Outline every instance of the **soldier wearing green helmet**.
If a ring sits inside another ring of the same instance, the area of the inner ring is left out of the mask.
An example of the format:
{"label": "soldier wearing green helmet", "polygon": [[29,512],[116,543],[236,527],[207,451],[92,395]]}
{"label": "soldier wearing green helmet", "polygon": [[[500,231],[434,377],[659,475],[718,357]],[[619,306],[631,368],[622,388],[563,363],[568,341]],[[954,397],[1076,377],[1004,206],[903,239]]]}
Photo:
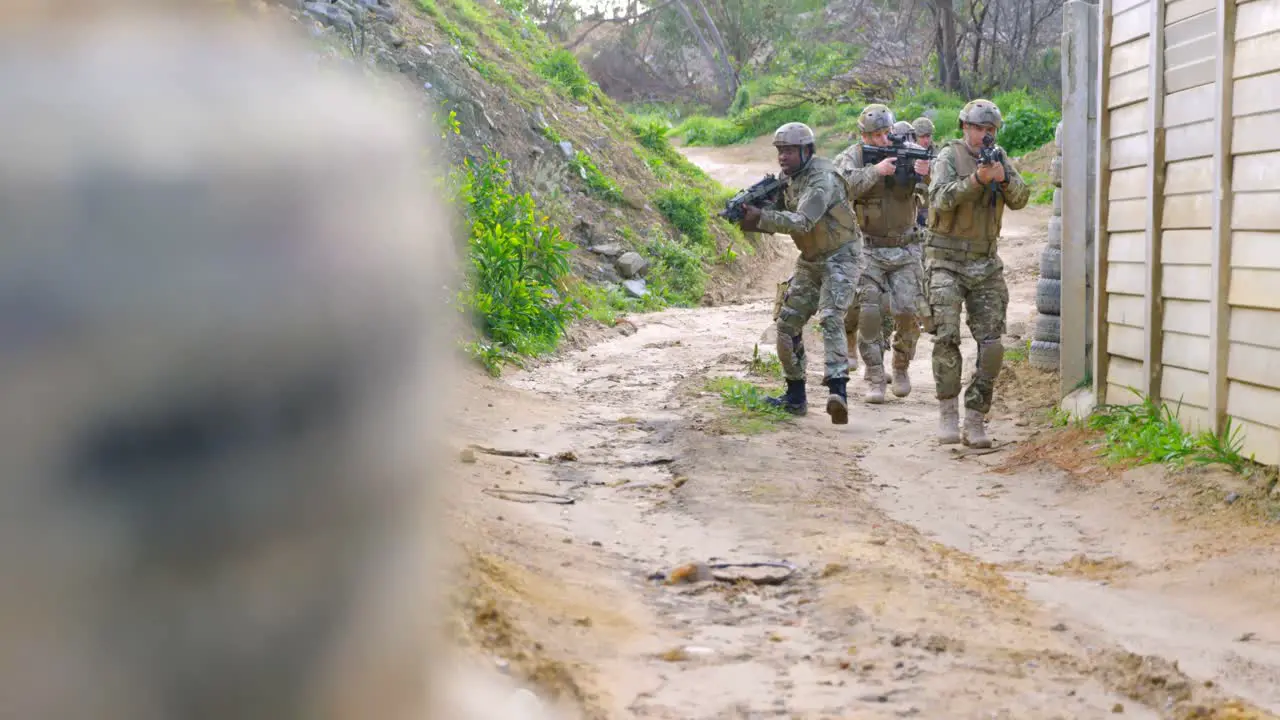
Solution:
{"label": "soldier wearing green helmet", "polygon": [[815,137],[809,126],[794,121],[780,126],[773,136],[784,183],[775,207],[762,209],[746,205],[740,227],[748,231],[789,234],[801,252],[777,317],[777,351],[788,386],[783,396],[768,399],[771,404],[798,415],[806,414],[805,359],[802,335],[804,326],[816,312],[819,316],[824,342],[824,383],[829,389],[826,409],[834,424],[847,424],[848,349],[843,320],[855,294],[859,244],[855,218],[849,206],[846,185],[830,160],[815,156]]}
{"label": "soldier wearing green helmet", "polygon": [[[990,408],[996,379],[1003,361],[1008,291],[997,247],[1004,208],[1019,210],[1027,204],[1030,190],[994,139],[1003,122],[999,107],[986,99],[976,99],[965,105],[958,117],[963,137],[945,144],[933,164],[926,246],[930,299],[935,327],[933,369],[940,403],[939,440],[943,445],[961,442],[974,447],[991,447],[984,421]],[[959,426],[959,397],[961,390],[960,316],[962,305],[967,313],[969,328],[978,346],[977,366],[965,395],[965,417],[962,435]],[[997,160],[986,165],[980,162],[984,142],[989,142]]]}
{"label": "soldier wearing green helmet", "polygon": [[[909,365],[914,356],[920,332],[920,317],[928,310],[923,298],[922,250],[916,241],[915,222],[918,202],[915,183],[901,187],[894,178],[897,158],[888,158],[872,166],[863,164],[863,144],[884,147],[890,144],[889,133],[899,129],[889,108],[881,104],[871,104],[864,109],[858,121],[861,138],[836,157],[834,162],[849,184],[850,195],[864,240],[857,306],[846,315],[846,328],[857,332],[859,351],[865,364],[868,390],[864,400],[874,404],[884,403],[887,380],[884,369],[884,355],[892,337],[893,359],[893,393],[900,398],[910,394]],[[929,162],[919,159],[913,169],[927,179]]]}
{"label": "soldier wearing green helmet", "polygon": [[[933,137],[935,130],[934,124],[929,118],[922,116],[912,122],[913,133],[916,143],[926,149],[934,148]],[[928,201],[928,187],[926,183],[922,183],[918,188],[921,202],[917,215],[917,222],[922,238],[925,233],[925,226],[927,221]]]}

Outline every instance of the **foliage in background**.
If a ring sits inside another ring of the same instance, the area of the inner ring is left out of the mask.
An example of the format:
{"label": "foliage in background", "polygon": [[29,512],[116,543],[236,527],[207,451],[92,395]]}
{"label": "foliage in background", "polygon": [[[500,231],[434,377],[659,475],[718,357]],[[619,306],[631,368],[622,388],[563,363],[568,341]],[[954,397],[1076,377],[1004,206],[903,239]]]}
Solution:
{"label": "foliage in background", "polygon": [[[760,104],[745,107],[735,102],[736,113],[727,117],[689,116],[673,129],[672,134],[683,137],[686,144],[717,146],[746,142],[771,132],[783,123],[795,121],[807,123],[821,136],[823,130],[850,139],[856,135],[858,114],[868,101],[852,96],[842,96],[825,103],[803,102],[786,102],[786,96],[760,95],[778,86],[776,79],[745,83],[738,95],[748,103],[751,97],[761,97]],[[1001,109],[1005,124],[999,135],[999,143],[1013,156],[1020,156],[1052,141],[1056,125],[1060,119],[1060,109],[1054,99],[1020,89],[999,94],[991,98]],[[966,101],[960,96],[935,89],[916,91],[902,88],[888,104],[897,119],[911,121],[922,116],[931,118],[936,128],[935,142],[959,137],[958,116]]]}

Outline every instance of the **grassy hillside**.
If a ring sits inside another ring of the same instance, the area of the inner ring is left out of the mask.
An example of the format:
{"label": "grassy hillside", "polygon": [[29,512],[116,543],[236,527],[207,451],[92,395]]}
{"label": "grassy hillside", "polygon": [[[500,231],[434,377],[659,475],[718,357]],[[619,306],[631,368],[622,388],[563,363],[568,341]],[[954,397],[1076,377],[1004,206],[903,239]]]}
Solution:
{"label": "grassy hillside", "polygon": [[633,118],[597,89],[571,53],[556,46],[513,5],[508,7],[486,0],[383,0],[383,5],[358,17],[344,3],[326,6],[339,12],[293,11],[298,20],[311,25],[318,44],[331,59],[367,64],[395,74],[421,91],[424,111],[439,123],[453,169],[448,191],[466,219],[468,274],[457,307],[474,318],[475,336],[464,341],[466,349],[496,374],[506,362],[554,351],[570,325],[579,321],[613,324],[621,312],[701,303],[711,281],[736,272],[741,255],[754,252],[736,228],[713,216],[729,194],[670,147],[665,122]]}

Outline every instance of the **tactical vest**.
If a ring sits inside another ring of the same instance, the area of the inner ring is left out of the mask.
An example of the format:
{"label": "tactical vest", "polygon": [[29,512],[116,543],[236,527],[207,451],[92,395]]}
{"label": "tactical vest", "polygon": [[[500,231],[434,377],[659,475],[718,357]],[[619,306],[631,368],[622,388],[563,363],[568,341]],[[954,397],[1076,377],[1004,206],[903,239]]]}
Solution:
{"label": "tactical vest", "polygon": [[[868,246],[877,246],[876,238],[903,241],[909,239],[916,221],[915,187],[889,186],[880,181],[865,194],[852,202],[859,226],[868,238]],[[854,167],[863,168],[861,143],[853,151]]]}
{"label": "tactical vest", "polygon": [[[928,243],[929,257],[952,262],[965,262],[995,256],[1004,207],[1003,195],[997,192],[995,206],[991,206],[991,190],[985,187],[977,198],[961,203],[951,210],[942,211],[931,205],[929,209],[928,226],[931,233]],[[947,144],[952,147],[957,179],[969,177],[977,171],[977,159],[962,140],[953,140]]]}
{"label": "tactical vest", "polygon": [[826,255],[856,238],[856,220],[848,205],[848,187],[843,177],[829,160],[815,156],[811,159],[801,175],[784,186],[782,196],[784,206],[790,211],[795,211],[810,174],[831,173],[836,179],[837,196],[825,214],[808,233],[791,235],[803,258],[810,260]]}

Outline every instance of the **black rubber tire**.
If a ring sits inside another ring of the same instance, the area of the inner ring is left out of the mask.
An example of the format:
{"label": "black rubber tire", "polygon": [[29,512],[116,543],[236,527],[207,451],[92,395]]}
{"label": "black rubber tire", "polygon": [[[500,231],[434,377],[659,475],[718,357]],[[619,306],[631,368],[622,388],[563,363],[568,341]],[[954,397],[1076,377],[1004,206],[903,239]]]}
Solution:
{"label": "black rubber tire", "polygon": [[1042,314],[1060,315],[1061,297],[1061,279],[1042,278],[1038,280],[1036,297],[1037,311]]}
{"label": "black rubber tire", "polygon": [[1049,219],[1047,229],[1047,243],[1050,248],[1062,248],[1062,221],[1061,217],[1054,216]]}
{"label": "black rubber tire", "polygon": [[1046,247],[1042,252],[1040,258],[1040,277],[1050,279],[1060,280],[1062,269],[1062,252],[1061,248],[1053,247]]}
{"label": "black rubber tire", "polygon": [[1056,343],[1060,343],[1060,317],[1055,315],[1039,314],[1036,319],[1036,323],[1033,336],[1033,341]]}
{"label": "black rubber tire", "polygon": [[1053,216],[1058,216],[1059,218],[1062,214],[1062,188],[1055,188],[1053,194],[1052,209],[1053,207]]}
{"label": "black rubber tire", "polygon": [[1050,171],[1050,179],[1052,184],[1056,187],[1061,187],[1062,182],[1061,165],[1061,156],[1056,156],[1051,160]]}
{"label": "black rubber tire", "polygon": [[1060,121],[1056,126],[1054,139],[1055,147],[1059,152],[1058,154],[1061,154],[1062,144],[1062,137],[1063,123]]}
{"label": "black rubber tire", "polygon": [[1034,341],[1029,345],[1028,356],[1028,364],[1038,369],[1056,371],[1060,369],[1060,346],[1057,342]]}

